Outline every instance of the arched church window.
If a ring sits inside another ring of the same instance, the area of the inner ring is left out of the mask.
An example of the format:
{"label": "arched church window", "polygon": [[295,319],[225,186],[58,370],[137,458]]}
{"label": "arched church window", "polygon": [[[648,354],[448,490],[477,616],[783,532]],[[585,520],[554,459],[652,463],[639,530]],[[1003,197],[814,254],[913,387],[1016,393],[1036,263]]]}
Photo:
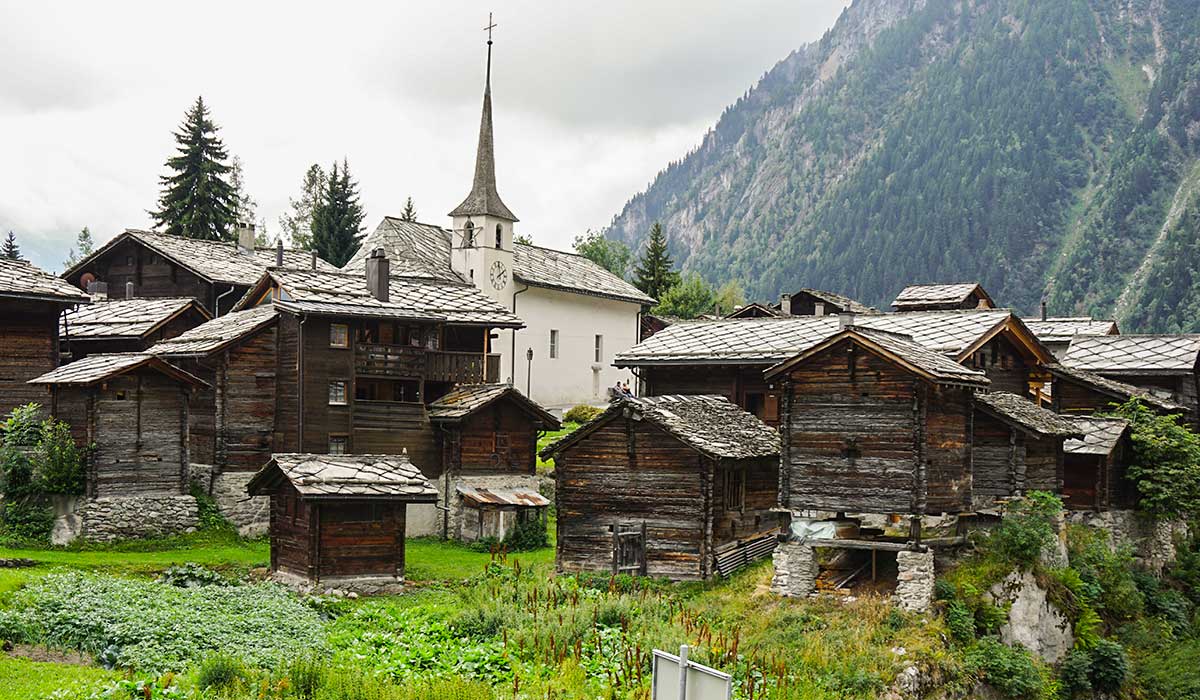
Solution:
{"label": "arched church window", "polygon": [[501,249],[502,245],[502,224],[497,224],[495,228],[495,249]]}
{"label": "arched church window", "polygon": [[463,241],[463,248],[470,248],[474,247],[474,225],[472,220],[468,219],[464,224]]}

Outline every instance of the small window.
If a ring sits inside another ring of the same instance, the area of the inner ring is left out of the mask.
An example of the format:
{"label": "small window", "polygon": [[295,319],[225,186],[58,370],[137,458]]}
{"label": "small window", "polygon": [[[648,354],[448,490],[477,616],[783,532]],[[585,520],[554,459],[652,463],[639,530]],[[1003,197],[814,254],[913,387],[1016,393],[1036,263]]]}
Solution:
{"label": "small window", "polygon": [[726,469],[723,473],[723,479],[722,486],[725,510],[736,511],[744,511],[745,501],[745,469]]}
{"label": "small window", "polygon": [[133,267],[134,265],[134,260],[133,256],[127,256],[125,260],[125,264],[129,267]]}
{"label": "small window", "polygon": [[337,348],[349,348],[349,332],[348,325],[335,323],[330,325],[330,346]]}
{"label": "small window", "polygon": [[549,356],[552,360],[558,357],[559,345],[559,331],[555,329],[550,329],[549,346]]}
{"label": "small window", "polygon": [[597,364],[603,362],[603,336],[597,333],[594,337],[594,360]]}
{"label": "small window", "polygon": [[115,400],[122,401],[126,400],[126,390],[117,390],[115,393]]}
{"label": "small window", "polygon": [[328,442],[328,454],[333,455],[343,455],[347,454],[349,446],[349,438],[345,435],[330,435]]}
{"label": "small window", "polygon": [[497,224],[495,230],[495,249],[502,249],[502,224]]}
{"label": "small window", "polygon": [[347,405],[347,384],[345,380],[334,380],[329,383],[329,399],[328,403],[331,405]]}

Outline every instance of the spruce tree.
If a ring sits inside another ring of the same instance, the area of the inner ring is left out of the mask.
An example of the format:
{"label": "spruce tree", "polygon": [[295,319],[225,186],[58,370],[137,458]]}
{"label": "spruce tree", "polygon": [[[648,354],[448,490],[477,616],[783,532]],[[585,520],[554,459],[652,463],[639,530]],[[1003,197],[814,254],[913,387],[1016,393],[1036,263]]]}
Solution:
{"label": "spruce tree", "polygon": [[401,221],[408,222],[417,222],[417,213],[412,198],[407,197],[404,209],[399,217]]}
{"label": "spruce tree", "polygon": [[302,250],[312,250],[312,235],[315,209],[324,195],[327,179],[326,174],[319,164],[312,164],[305,173],[300,198],[289,198],[290,211],[278,217],[280,226],[289,236],[292,247]]}
{"label": "spruce tree", "polygon": [[178,145],[176,154],[165,163],[174,173],[160,177],[162,188],[157,211],[151,213],[156,226],[171,234],[207,240],[231,240],[238,207],[235,191],[228,180],[232,168],[226,162],[228,155],[223,143],[216,135],[218,128],[211,119],[202,98],[198,97],[174,136]]}
{"label": "spruce tree", "polygon": [[258,220],[257,211],[257,202],[249,193],[246,186],[244,172],[244,165],[240,157],[235,155],[231,158],[229,177],[229,183],[233,192],[234,214],[234,223],[251,224]]}
{"label": "spruce tree", "polygon": [[671,288],[678,284],[680,279],[679,273],[673,269],[673,263],[667,250],[667,239],[660,223],[656,222],[651,228],[649,238],[641,257],[634,267],[634,285],[650,296],[659,300]]}
{"label": "spruce tree", "polygon": [[340,170],[336,161],[332,167],[323,194],[314,212],[312,231],[312,246],[320,257],[339,267],[347,263],[360,246],[364,229],[361,225],[365,215],[360,203],[356,185],[349,172],[348,163],[344,158]]}
{"label": "spruce tree", "polygon": [[68,258],[64,262],[64,268],[68,270],[82,260],[88,257],[94,250],[94,242],[90,233],[90,229],[86,226],[81,229],[77,237],[76,246],[69,250]]}
{"label": "spruce tree", "polygon": [[0,258],[15,260],[23,260],[14,232],[10,230],[0,249]]}

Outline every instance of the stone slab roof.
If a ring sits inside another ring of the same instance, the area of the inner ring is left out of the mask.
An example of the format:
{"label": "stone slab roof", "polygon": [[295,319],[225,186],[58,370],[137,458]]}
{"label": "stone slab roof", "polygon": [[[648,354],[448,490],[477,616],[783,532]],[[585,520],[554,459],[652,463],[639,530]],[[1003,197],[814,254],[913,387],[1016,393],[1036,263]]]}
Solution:
{"label": "stone slab roof", "polygon": [[271,306],[267,305],[225,314],[189,330],[177,337],[159,342],[149,348],[147,353],[164,356],[203,356],[222,349],[274,322],[278,316],[278,311]]}
{"label": "stone slab roof", "polygon": [[199,386],[209,386],[206,382],[183,370],[147,353],[107,353],[90,355],[84,358],[59,367],[28,382],[32,384],[86,386],[98,383],[129,372],[145,367],[158,371],[181,382]]}
{"label": "stone slab roof", "polygon": [[1149,406],[1167,412],[1174,412],[1187,410],[1185,408],[1167,399],[1157,396],[1143,388],[1105,377],[1088,371],[1059,364],[1047,365],[1047,370],[1052,374],[1068,381],[1072,381],[1090,387],[1095,390],[1112,396],[1120,402],[1133,398],[1139,399]]}
{"label": "stone slab roof", "polygon": [[45,301],[73,304],[90,302],[90,297],[82,291],[65,280],[46,272],[26,261],[0,258],[0,297]]}
{"label": "stone slab roof", "polygon": [[976,403],[978,407],[1002,420],[1043,437],[1080,437],[1082,432],[1072,419],[1041,407],[1026,398],[1007,392],[991,392],[976,394]]}
{"label": "stone slab roof", "polygon": [[250,495],[270,494],[285,479],[306,499],[373,499],[428,503],[435,503],[439,493],[416,466],[411,463],[407,455],[337,455],[284,453],[273,455],[271,461],[250,480],[246,488]]}
{"label": "stone slab roof", "polygon": [[1042,342],[1051,343],[1058,343],[1069,342],[1075,335],[1113,335],[1119,332],[1116,322],[1112,320],[1093,319],[1089,317],[1051,317],[1044,320],[1039,318],[1029,319],[1024,319],[1026,325]]}
{"label": "stone slab roof", "polygon": [[534,489],[489,487],[473,485],[468,483],[460,483],[456,488],[456,492],[468,503],[477,507],[481,506],[544,507],[550,505],[550,501]]}
{"label": "stone slab roof", "polygon": [[429,404],[428,408],[430,420],[436,422],[457,422],[506,397],[511,398],[533,415],[540,419],[543,429],[556,430],[560,427],[559,420],[541,406],[510,385],[506,384],[472,384],[457,386],[448,393]]}
{"label": "stone slab roof", "polygon": [[[243,253],[234,242],[200,240],[165,233],[133,229],[128,229],[63,273],[62,277],[69,277],[125,240],[133,239],[180,266],[211,282],[248,286],[254,285],[266,269],[276,265],[276,250],[274,246],[256,248],[253,254]],[[284,267],[312,269],[311,252],[285,249]],[[317,265],[319,270],[337,270],[335,266],[318,258]]]}
{"label": "stone slab roof", "polygon": [[[772,365],[791,358],[834,334],[839,328],[839,319],[834,316],[799,316],[775,318],[728,319],[710,321],[674,323],[626,351],[616,355],[614,364],[620,367],[660,364],[757,364]],[[919,345],[955,358],[1014,317],[1008,310],[972,310],[968,311],[937,311],[858,315],[854,320],[855,327],[879,330],[908,336]]]}
{"label": "stone slab roof", "polygon": [[910,285],[901,290],[891,305],[897,310],[916,310],[960,305],[973,294],[977,294],[987,300],[989,304],[994,305],[990,297],[978,282],[939,284],[926,284]]}
{"label": "stone slab roof", "polygon": [[208,319],[212,316],[195,298],[168,298],[139,298],[98,302],[66,312],[60,317],[60,335],[74,339],[137,339],[145,337],[173,319],[191,309]]}
{"label": "stone slab roof", "polygon": [[[279,308],[302,313],[334,315],[348,315],[419,320],[442,321],[454,324],[512,328],[523,327],[523,322],[506,308],[474,287],[465,283],[426,279],[402,278],[392,274],[389,283],[389,302],[380,302],[368,292],[365,273],[273,269],[267,274],[283,292],[273,301]],[[240,303],[251,303],[254,296],[248,296]]]}
{"label": "stone slab roof", "polygon": [[645,420],[709,458],[718,459],[739,459],[778,456],[781,443],[777,431],[720,395],[665,395],[656,397],[626,398],[614,400],[603,414],[540,451],[543,457],[558,454],[608,422],[627,413],[635,420]]}
{"label": "stone slab roof", "polygon": [[[846,311],[865,314],[868,313],[878,313],[878,310],[842,294],[810,288],[801,288],[797,293],[806,293],[816,298],[836,306]],[[779,308],[778,302],[772,305],[775,310]]]}
{"label": "stone slab roof", "polygon": [[1180,374],[1194,371],[1200,358],[1200,334],[1154,335],[1078,336],[1073,338],[1062,361],[1067,366],[1099,373],[1140,374]]}
{"label": "stone slab roof", "polygon": [[[359,249],[343,269],[353,271],[364,270],[365,260],[372,250],[382,247],[388,255],[393,275],[466,282],[451,269],[451,232],[438,226],[386,217],[364,240]],[[514,242],[513,279],[528,285],[652,305],[655,301],[626,281],[579,255]]]}
{"label": "stone slab roof", "polygon": [[1064,452],[1068,454],[1110,455],[1117,446],[1128,429],[1128,422],[1122,419],[1118,419],[1087,417],[1072,417],[1083,438],[1071,439],[1064,442]]}

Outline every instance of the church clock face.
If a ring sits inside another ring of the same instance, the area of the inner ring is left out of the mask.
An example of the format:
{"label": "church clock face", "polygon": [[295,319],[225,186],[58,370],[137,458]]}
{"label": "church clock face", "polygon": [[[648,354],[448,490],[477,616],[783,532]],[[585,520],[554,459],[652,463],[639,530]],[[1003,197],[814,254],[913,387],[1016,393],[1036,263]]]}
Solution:
{"label": "church clock face", "polygon": [[504,264],[500,261],[495,261],[491,266],[489,275],[490,281],[494,289],[498,290],[502,290],[506,287],[508,279],[508,272]]}

